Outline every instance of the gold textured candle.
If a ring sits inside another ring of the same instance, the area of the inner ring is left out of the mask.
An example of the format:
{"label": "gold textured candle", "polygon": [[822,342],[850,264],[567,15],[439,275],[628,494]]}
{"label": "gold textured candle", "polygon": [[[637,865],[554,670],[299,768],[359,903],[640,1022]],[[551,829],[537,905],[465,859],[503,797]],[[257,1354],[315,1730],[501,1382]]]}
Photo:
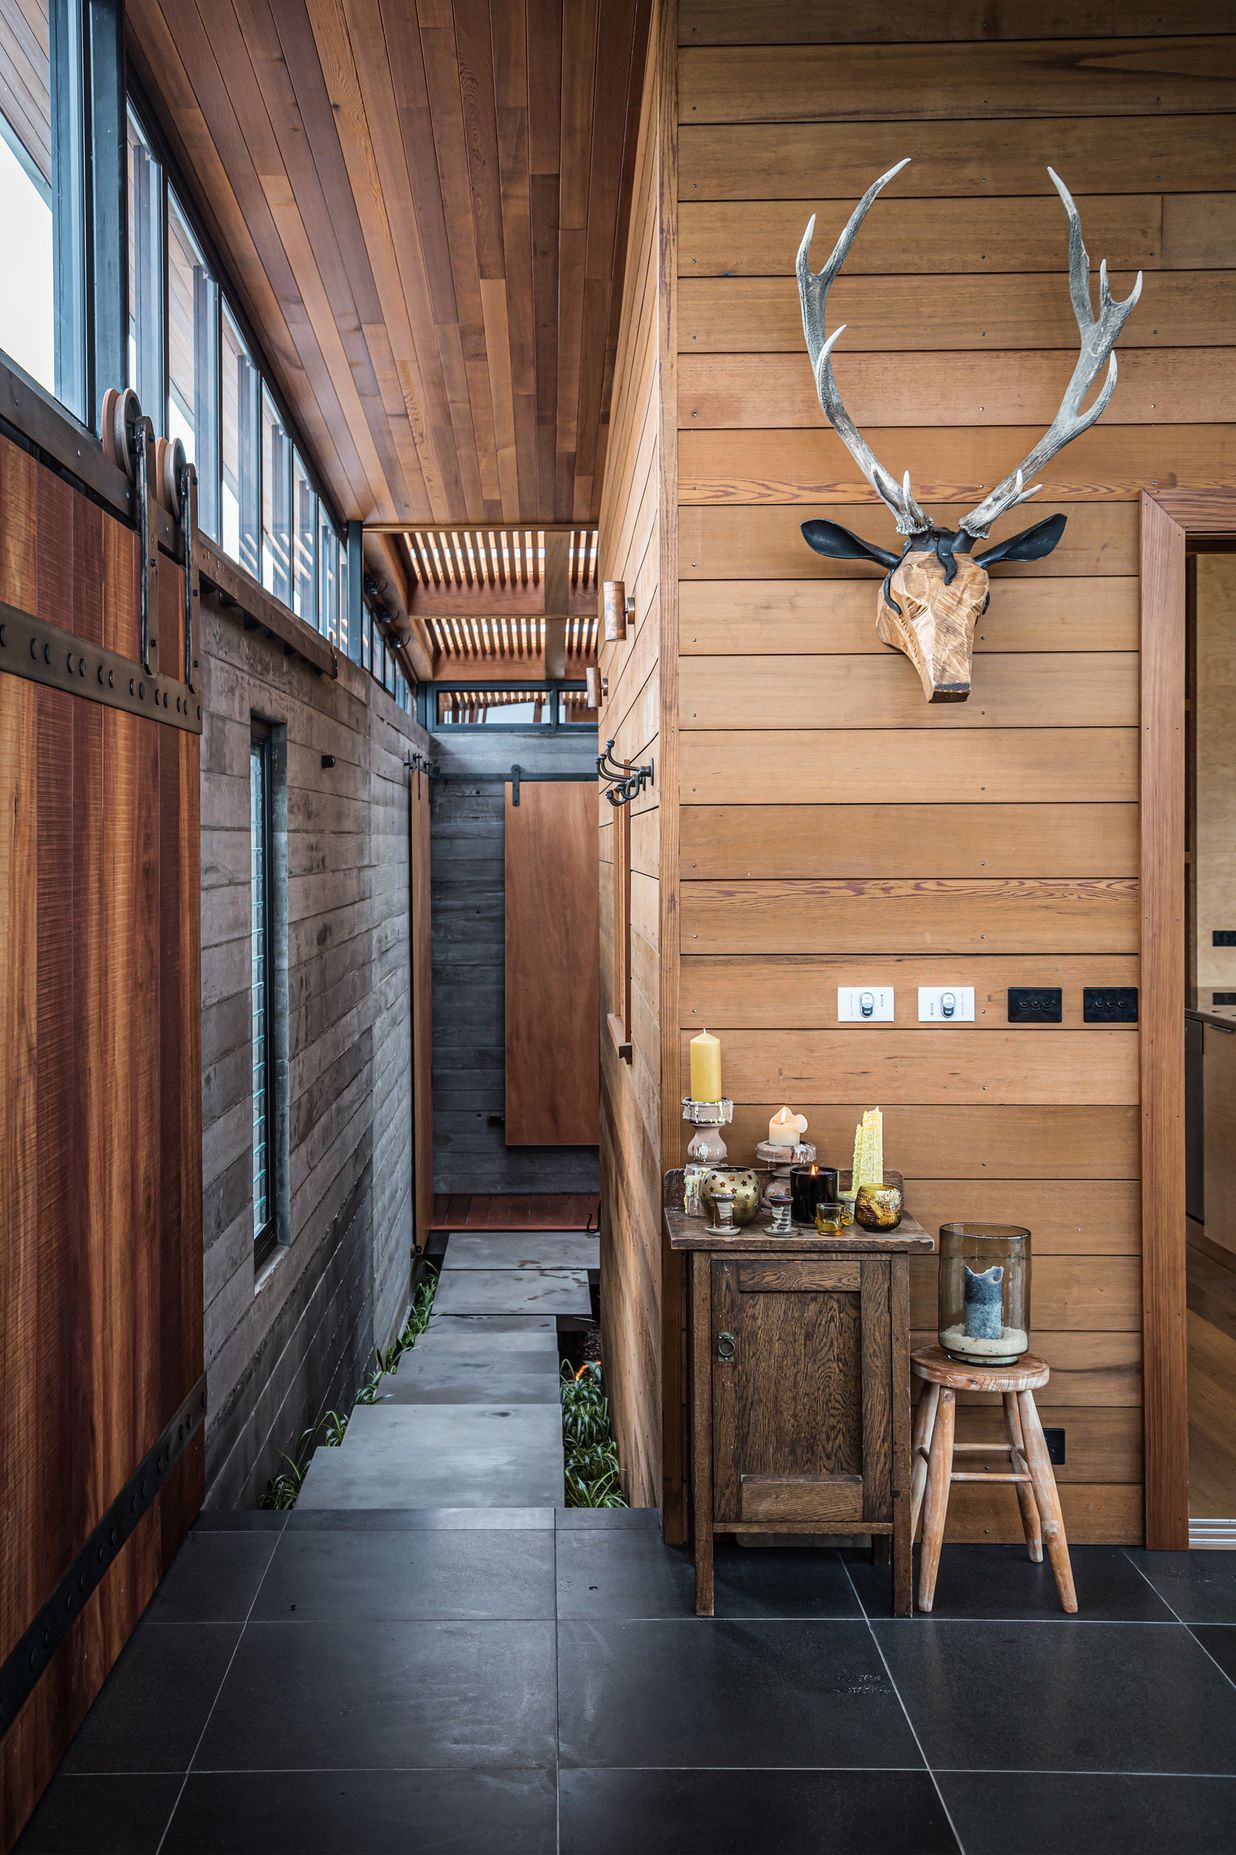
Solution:
{"label": "gold textured candle", "polygon": [[719,1101],[722,1097],[721,1064],[719,1040],[705,1029],[690,1041],[690,1093],[692,1099],[705,1102]]}

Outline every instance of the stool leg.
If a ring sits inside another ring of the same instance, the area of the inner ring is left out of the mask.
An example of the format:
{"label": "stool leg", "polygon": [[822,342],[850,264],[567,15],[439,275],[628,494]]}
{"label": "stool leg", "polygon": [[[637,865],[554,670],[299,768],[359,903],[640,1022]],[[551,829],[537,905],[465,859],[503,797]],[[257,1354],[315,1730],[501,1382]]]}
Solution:
{"label": "stool leg", "polygon": [[[1041,1564],[1043,1558],[1043,1542],[1037,1502],[1031,1486],[1026,1481],[1019,1481],[1015,1485],[1030,1561]],[[1010,1466],[1015,1474],[1029,1474],[1016,1393],[1007,1392],[1002,1395],[1007,1433],[1011,1447]]]}
{"label": "stool leg", "polygon": [[938,1384],[924,1381],[915,1414],[911,1446],[912,1475],[911,1482],[911,1513],[910,1536],[912,1544],[917,1534],[927,1480],[928,1466],[926,1456],[918,1454],[920,1450],[930,1451],[940,1391]]}
{"label": "stool leg", "polygon": [[1063,1611],[1070,1614],[1077,1613],[1078,1605],[1057,1486],[1045,1439],[1032,1392],[1024,1391],[1018,1394],[1022,1430],[1029,1470],[1041,1519],[1043,1539],[1055,1579]]}
{"label": "stool leg", "polygon": [[950,1494],[955,1423],[955,1395],[949,1387],[941,1387],[932,1437],[926,1491],[918,1600],[920,1611],[931,1612]]}

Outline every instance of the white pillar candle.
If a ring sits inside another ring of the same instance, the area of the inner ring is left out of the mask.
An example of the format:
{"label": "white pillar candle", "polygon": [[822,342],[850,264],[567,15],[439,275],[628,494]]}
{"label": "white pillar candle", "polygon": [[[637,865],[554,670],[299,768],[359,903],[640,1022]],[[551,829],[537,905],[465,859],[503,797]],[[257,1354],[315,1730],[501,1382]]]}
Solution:
{"label": "white pillar candle", "polygon": [[771,1119],[769,1125],[768,1140],[771,1145],[791,1147],[798,1145],[808,1126],[807,1118],[795,1113],[784,1106]]}

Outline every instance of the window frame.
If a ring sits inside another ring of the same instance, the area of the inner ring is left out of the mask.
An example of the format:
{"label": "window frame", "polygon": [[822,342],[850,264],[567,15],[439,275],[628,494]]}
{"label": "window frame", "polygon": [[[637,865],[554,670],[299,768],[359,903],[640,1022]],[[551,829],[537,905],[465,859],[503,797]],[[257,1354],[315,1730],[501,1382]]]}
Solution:
{"label": "window frame", "polygon": [[[272,1255],[278,1242],[279,1153],[278,1148],[278,1058],[274,1028],[276,1000],[274,845],[274,726],[254,715],[250,727],[250,817],[251,839],[250,870],[250,1005],[252,1142],[250,1160],[254,1269],[259,1271]],[[257,1013],[253,985],[260,961],[263,992],[263,1051],[261,1088],[265,1154],[265,1217],[259,1227],[257,1144],[258,1108],[257,1067]],[[262,788],[260,807],[254,803],[253,784],[255,766],[261,768]],[[262,912],[261,930],[254,923],[253,910],[260,883]],[[255,815],[261,831],[260,871],[253,830]],[[260,952],[256,944],[260,930]]]}
{"label": "window frame", "polygon": [[[462,679],[436,682],[429,686],[430,700],[426,725],[432,733],[443,732],[453,736],[463,733],[502,733],[541,736],[560,733],[571,735],[596,733],[597,721],[563,720],[561,696],[567,691],[586,690],[586,683],[572,678],[550,682],[533,679]],[[447,722],[439,719],[439,697],[463,693],[508,692],[514,689],[531,694],[548,693],[549,718],[539,722]]]}

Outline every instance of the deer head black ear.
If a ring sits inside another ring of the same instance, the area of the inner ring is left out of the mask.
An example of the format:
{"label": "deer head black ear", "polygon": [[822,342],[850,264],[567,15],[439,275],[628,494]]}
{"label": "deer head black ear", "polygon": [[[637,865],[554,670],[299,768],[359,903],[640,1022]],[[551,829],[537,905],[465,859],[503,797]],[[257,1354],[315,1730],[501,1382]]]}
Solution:
{"label": "deer head black ear", "polygon": [[891,569],[899,565],[900,555],[866,541],[847,529],[833,522],[817,519],[801,524],[802,534],[811,548],[822,555],[840,559],[865,558]]}
{"label": "deer head black ear", "polygon": [[1065,514],[1058,513],[975,556],[976,564],[982,568],[1001,561],[1028,561],[1040,559],[1050,554],[1058,544],[1064,532],[1067,521]]}

